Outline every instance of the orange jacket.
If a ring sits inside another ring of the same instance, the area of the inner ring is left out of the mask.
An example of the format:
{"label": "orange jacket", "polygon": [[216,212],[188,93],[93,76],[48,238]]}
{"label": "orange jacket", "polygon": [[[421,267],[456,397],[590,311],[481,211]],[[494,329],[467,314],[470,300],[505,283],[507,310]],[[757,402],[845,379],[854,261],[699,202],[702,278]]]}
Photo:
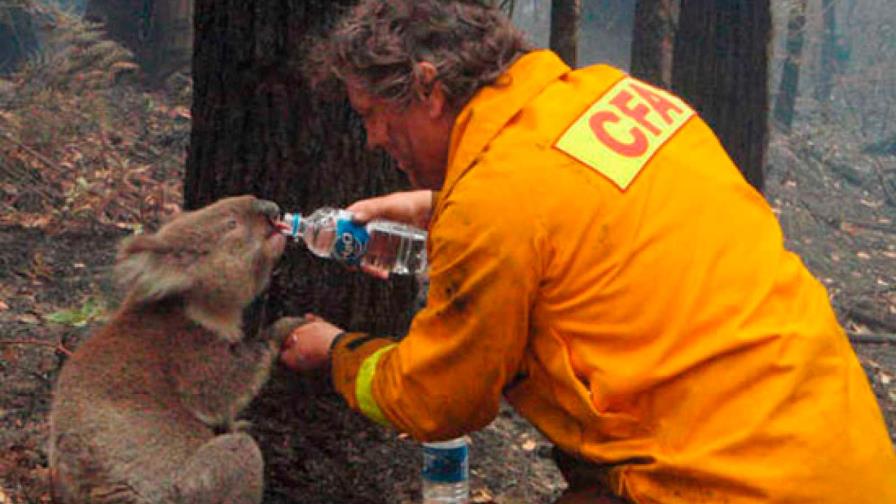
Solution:
{"label": "orange jacket", "polygon": [[604,65],[571,71],[552,52],[539,51],[521,58],[498,83],[479,92],[458,116],[452,137],[446,181],[436,202],[429,235],[430,285],[428,301],[400,343],[359,334],[347,334],[333,348],[333,381],[351,406],[418,439],[444,439],[485,426],[495,417],[502,395],[562,450],[609,467],[611,489],[637,503],[896,503],[896,458],[875,399],[860,366],[831,309],[826,292],[794,254],[784,249],[780,227],[764,199],[746,183],[706,124],[677,98]]}

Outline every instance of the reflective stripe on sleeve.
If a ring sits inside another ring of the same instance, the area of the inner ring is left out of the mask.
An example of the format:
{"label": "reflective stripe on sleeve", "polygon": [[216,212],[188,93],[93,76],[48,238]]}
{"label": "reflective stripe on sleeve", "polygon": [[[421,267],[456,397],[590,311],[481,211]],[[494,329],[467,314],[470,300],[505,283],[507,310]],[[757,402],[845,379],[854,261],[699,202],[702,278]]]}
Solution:
{"label": "reflective stripe on sleeve", "polygon": [[377,364],[383,354],[398,344],[390,344],[379,349],[365,359],[361,365],[356,378],[355,387],[355,393],[359,408],[363,414],[372,420],[384,426],[390,426],[390,424],[383,414],[375,400],[372,393],[372,386]]}

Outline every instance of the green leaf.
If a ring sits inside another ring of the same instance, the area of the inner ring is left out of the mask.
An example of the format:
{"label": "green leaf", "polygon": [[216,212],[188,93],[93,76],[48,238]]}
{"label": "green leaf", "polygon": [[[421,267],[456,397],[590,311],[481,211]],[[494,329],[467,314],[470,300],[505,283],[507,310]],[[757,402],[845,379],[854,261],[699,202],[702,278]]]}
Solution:
{"label": "green leaf", "polygon": [[49,314],[44,317],[49,322],[61,325],[67,325],[75,327],[82,327],[93,321],[103,320],[105,317],[105,307],[92,298],[88,298],[83,305],[79,308],[74,309],[62,310]]}

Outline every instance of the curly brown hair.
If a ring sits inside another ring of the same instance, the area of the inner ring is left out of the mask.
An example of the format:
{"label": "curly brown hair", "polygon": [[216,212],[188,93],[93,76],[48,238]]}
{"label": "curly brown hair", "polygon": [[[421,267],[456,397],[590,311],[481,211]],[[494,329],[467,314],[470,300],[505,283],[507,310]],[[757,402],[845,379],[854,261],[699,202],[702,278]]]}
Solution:
{"label": "curly brown hair", "polygon": [[343,84],[348,77],[360,82],[372,95],[406,105],[419,93],[428,93],[416,76],[419,62],[426,61],[436,67],[438,80],[450,106],[460,108],[481,88],[492,83],[521,55],[532,49],[524,34],[489,0],[363,0],[347,12],[328,35],[316,43],[308,58],[309,77],[314,88],[329,88],[335,81]]}

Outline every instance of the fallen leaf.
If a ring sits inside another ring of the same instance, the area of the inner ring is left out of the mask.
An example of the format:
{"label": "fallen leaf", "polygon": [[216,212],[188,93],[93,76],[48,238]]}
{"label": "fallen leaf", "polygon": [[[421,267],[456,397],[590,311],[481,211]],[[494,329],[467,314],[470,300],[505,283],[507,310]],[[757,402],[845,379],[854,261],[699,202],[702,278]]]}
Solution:
{"label": "fallen leaf", "polygon": [[4,301],[0,300],[0,311],[5,311],[9,309],[9,306]]}
{"label": "fallen leaf", "polygon": [[0,354],[0,359],[1,359],[10,363],[15,363],[18,359],[18,354],[15,348],[17,345],[3,345],[7,348]]}
{"label": "fallen leaf", "polygon": [[176,118],[191,119],[191,112],[188,107],[182,106],[176,106],[170,110],[168,115],[172,118]]}
{"label": "fallen leaf", "polygon": [[866,260],[872,259],[871,258],[871,257],[868,253],[861,251],[859,252],[857,252],[856,255],[859,259]]}
{"label": "fallen leaf", "polygon": [[40,323],[39,317],[29,313],[18,315],[17,320],[23,323],[35,325]]}
{"label": "fallen leaf", "polygon": [[537,447],[537,443],[533,440],[526,440],[521,446],[523,450],[529,452],[533,451]]}
{"label": "fallen leaf", "polygon": [[880,371],[878,375],[880,380],[883,385],[887,385],[892,381],[892,377],[886,373]]}
{"label": "fallen leaf", "polygon": [[845,232],[851,235],[855,236],[859,230],[856,226],[850,223],[844,221],[840,225],[840,229]]}
{"label": "fallen leaf", "polygon": [[892,259],[896,259],[896,251],[892,251],[886,250],[888,251],[883,251],[882,254],[883,255],[888,258]]}
{"label": "fallen leaf", "polygon": [[859,202],[863,205],[872,208],[877,208],[884,204],[883,203],[882,201],[871,201],[859,198]]}
{"label": "fallen leaf", "polygon": [[471,497],[471,502],[481,504],[494,502],[494,498],[492,494],[486,489],[476,489]]}
{"label": "fallen leaf", "polygon": [[28,228],[35,228],[42,229],[46,227],[50,222],[50,216],[30,216],[28,217],[22,217],[21,222],[22,226]]}

